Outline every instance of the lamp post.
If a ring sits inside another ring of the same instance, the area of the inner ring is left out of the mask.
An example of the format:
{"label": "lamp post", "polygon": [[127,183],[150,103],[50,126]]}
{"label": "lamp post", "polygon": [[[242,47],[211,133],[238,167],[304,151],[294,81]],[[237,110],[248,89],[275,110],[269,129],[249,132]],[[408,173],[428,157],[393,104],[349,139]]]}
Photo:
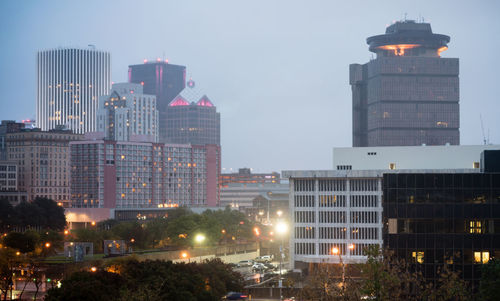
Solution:
{"label": "lamp post", "polygon": [[[345,282],[345,265],[342,259],[341,253],[337,247],[333,247],[332,250],[332,254],[334,255],[338,255],[339,257],[339,261],[342,267],[342,296],[344,296]],[[354,244],[350,244],[348,248],[352,251],[354,248]]]}
{"label": "lamp post", "polygon": [[283,238],[284,234],[288,231],[288,225],[283,222],[281,222],[276,225],[276,231],[280,236],[281,240],[280,251],[280,258],[279,277],[279,286],[280,296],[280,300],[282,300],[282,268],[283,254]]}
{"label": "lamp post", "polygon": [[[195,242],[201,245],[206,238],[203,234],[197,234],[195,237]],[[200,255],[200,264],[201,262],[201,253]]]}

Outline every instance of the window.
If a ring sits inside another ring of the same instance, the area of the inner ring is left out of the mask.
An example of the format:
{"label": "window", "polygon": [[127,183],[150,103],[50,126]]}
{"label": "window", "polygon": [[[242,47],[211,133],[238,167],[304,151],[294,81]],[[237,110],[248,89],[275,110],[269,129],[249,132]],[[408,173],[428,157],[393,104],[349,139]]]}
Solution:
{"label": "window", "polygon": [[471,222],[470,220],[468,225],[469,231],[467,231],[471,234],[480,234],[485,232],[484,226],[485,224],[484,222],[477,220],[472,220]]}
{"label": "window", "polygon": [[485,264],[489,262],[490,258],[490,256],[489,251],[485,251],[481,252],[480,251],[476,251],[475,253],[474,251],[474,263],[480,263]]}
{"label": "window", "polygon": [[480,163],[478,162],[473,162],[473,168],[475,169],[479,169],[480,167]]}
{"label": "window", "polygon": [[389,169],[394,170],[396,169],[396,164],[394,163],[390,163],[389,165]]}
{"label": "window", "polygon": [[422,251],[417,251],[415,252],[416,251],[412,252],[412,256],[416,262],[421,264],[424,263],[424,252]]}

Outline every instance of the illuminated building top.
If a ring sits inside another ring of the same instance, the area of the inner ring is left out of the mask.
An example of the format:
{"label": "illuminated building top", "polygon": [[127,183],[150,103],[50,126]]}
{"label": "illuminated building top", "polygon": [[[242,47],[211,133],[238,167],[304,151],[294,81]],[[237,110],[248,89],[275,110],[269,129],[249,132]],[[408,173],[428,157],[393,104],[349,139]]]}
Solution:
{"label": "illuminated building top", "polygon": [[418,23],[412,20],[406,20],[404,21],[399,21],[387,27],[386,33],[382,35],[378,35],[367,38],[367,42],[370,51],[375,53],[379,56],[414,56],[439,57],[441,52],[447,49],[447,45],[450,41],[450,36],[439,34],[433,34],[430,23]]}

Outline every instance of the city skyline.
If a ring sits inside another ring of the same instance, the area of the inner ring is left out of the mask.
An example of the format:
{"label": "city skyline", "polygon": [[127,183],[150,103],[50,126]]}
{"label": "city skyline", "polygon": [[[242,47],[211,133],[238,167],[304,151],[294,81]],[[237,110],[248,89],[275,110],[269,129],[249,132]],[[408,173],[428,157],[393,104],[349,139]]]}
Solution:
{"label": "city skyline", "polygon": [[[20,120],[34,117],[36,105],[36,52],[40,50],[94,44],[98,49],[110,52],[112,57],[112,82],[126,82],[128,65],[139,64],[145,59],[167,58],[171,63],[187,66],[187,78],[192,77],[216,102],[221,115],[222,167],[227,168],[252,167],[256,172],[287,169],[331,169],[332,147],[351,146],[351,94],[348,78],[350,63],[364,63],[371,57],[365,38],[384,31],[386,25],[400,19],[417,19],[422,16],[431,24],[434,32],[448,34],[451,38],[449,48],[442,56],[460,58],[461,144],[482,144],[480,113],[484,122],[485,133],[493,144],[500,142],[499,122],[496,118],[498,106],[495,102],[495,70],[498,64],[493,56],[500,42],[489,38],[498,34],[500,23],[494,16],[500,5],[492,1],[476,3],[449,1],[417,3],[395,1],[381,9],[374,3],[330,3],[310,4],[294,2],[258,3],[234,3],[226,1],[166,4],[152,1],[142,4],[110,2],[103,5],[92,1],[70,5],[59,0],[45,3],[4,1],[1,5],[2,27],[10,30],[0,34],[6,45],[1,58],[0,87],[4,93],[0,118]],[[119,17],[108,22],[111,11]],[[15,99],[17,106],[7,105]]]}

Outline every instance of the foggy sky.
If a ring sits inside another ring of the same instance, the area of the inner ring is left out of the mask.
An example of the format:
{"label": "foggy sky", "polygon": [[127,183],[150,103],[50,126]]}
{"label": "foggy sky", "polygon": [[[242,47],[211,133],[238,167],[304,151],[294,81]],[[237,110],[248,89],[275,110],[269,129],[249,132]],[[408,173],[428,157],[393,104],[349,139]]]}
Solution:
{"label": "foggy sky", "polygon": [[36,86],[36,51],[44,49],[93,45],[98,49],[112,52],[112,81],[126,82],[128,65],[142,63],[143,59],[167,58],[170,63],[187,66],[187,73],[214,103],[221,114],[222,167],[227,171],[241,167],[251,167],[257,172],[297,169],[332,169],[332,148],[351,146],[351,93],[348,78],[349,63],[366,63],[371,57],[366,41],[366,37],[384,33],[386,26],[397,20],[423,17],[430,23],[434,32],[451,36],[449,48],[442,56],[460,58],[460,92],[461,144],[481,144],[483,140],[479,115],[483,117],[486,134],[492,143],[500,144],[499,66],[498,51],[500,47],[500,1],[401,1],[293,1],[289,0],[217,1],[200,0],[150,1],[0,1],[0,107],[0,120],[35,118]]}

